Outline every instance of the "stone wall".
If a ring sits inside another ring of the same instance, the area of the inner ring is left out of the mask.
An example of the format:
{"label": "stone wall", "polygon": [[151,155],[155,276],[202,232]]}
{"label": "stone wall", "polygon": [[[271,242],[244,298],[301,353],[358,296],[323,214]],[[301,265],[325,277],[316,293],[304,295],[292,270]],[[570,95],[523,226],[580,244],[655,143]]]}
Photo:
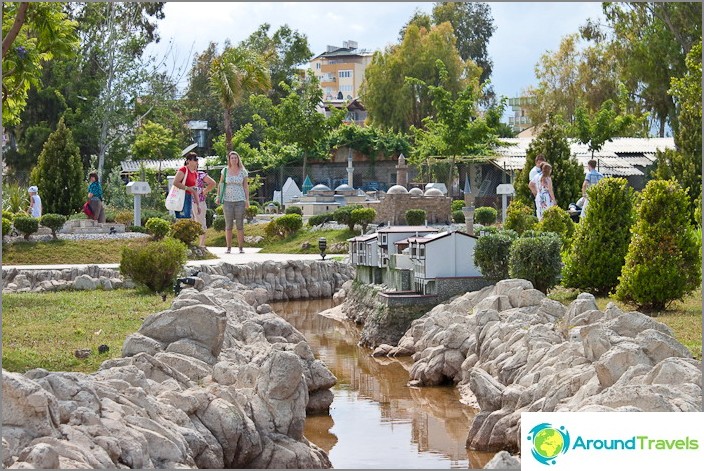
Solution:
{"label": "stone wall", "polygon": [[422,209],[426,211],[428,224],[442,224],[451,222],[451,198],[447,197],[430,197],[412,196],[408,194],[387,194],[380,203],[373,206],[377,212],[375,223],[384,223],[391,222],[392,225],[402,225],[406,224],[405,215],[407,210],[414,209]]}
{"label": "stone wall", "polygon": [[459,294],[464,294],[473,291],[477,291],[492,284],[492,282],[482,277],[466,277],[462,278],[435,278],[435,292],[440,300],[444,301]]}
{"label": "stone wall", "polygon": [[106,290],[124,287],[134,287],[130,281],[125,282],[118,269],[102,268],[96,265],[90,265],[86,267],[75,267],[63,269],[49,270],[2,269],[3,293],[55,291],[68,289],[85,290],[97,289],[99,287]]}

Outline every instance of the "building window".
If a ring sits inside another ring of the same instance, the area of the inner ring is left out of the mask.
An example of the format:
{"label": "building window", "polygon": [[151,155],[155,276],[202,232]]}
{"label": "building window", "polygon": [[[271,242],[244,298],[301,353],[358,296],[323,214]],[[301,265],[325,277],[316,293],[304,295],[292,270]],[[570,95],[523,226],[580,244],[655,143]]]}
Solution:
{"label": "building window", "polygon": [[340,87],[340,91],[343,92],[352,92],[353,90],[353,89],[352,85],[341,85]]}
{"label": "building window", "polygon": [[423,259],[424,257],[425,259],[425,247],[423,246],[419,248],[419,258]]}
{"label": "building window", "polygon": [[319,63],[320,62],[316,63],[316,69],[320,69],[321,68],[321,64]]}
{"label": "building window", "polygon": [[340,70],[339,73],[339,78],[351,78],[352,76],[352,71],[350,70]]}

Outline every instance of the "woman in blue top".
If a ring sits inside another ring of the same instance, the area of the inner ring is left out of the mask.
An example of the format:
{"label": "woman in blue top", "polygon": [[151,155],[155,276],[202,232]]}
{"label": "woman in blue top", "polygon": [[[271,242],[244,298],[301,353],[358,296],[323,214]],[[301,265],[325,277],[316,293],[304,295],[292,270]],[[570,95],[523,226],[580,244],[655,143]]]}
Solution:
{"label": "woman in blue top", "polygon": [[220,181],[218,188],[217,201],[222,202],[226,226],[225,232],[227,249],[225,253],[230,253],[232,242],[232,235],[233,221],[237,229],[238,244],[240,253],[244,253],[243,247],[244,243],[244,220],[245,210],[249,205],[248,173],[243,164],[238,153],[234,151],[228,153],[227,165],[222,171]]}
{"label": "woman in blue top", "polygon": [[104,208],[102,203],[103,193],[101,185],[98,179],[98,175],[95,171],[89,174],[88,198],[89,204],[93,214],[93,219],[101,223],[105,223],[105,215]]}

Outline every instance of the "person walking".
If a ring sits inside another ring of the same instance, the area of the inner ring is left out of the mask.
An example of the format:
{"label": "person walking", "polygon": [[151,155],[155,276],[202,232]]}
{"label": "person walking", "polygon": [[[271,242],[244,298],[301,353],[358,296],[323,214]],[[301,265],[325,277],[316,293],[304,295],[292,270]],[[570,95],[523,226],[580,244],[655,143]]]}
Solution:
{"label": "person walking", "polygon": [[190,219],[192,214],[193,199],[197,196],[198,189],[196,185],[197,181],[198,155],[194,152],[189,152],[186,156],[184,164],[177,172],[174,178],[173,185],[186,191],[183,209],[175,212],[176,218],[183,219]]}
{"label": "person walking", "polygon": [[106,218],[102,201],[103,195],[102,187],[99,181],[97,172],[92,172],[89,174],[88,197],[89,205],[93,214],[93,219],[100,223],[105,223]]}
{"label": "person walking", "polygon": [[552,166],[547,163],[543,163],[541,176],[536,178],[537,185],[536,204],[536,214],[539,221],[542,220],[544,211],[557,204],[556,199],[554,195],[551,174]]}
{"label": "person walking", "polygon": [[597,163],[595,159],[588,160],[588,169],[585,175],[582,187],[582,196],[584,200],[580,214],[580,218],[584,217],[586,209],[588,204],[587,189],[597,184],[604,176],[603,174],[596,170]]}
{"label": "person walking", "polygon": [[239,252],[244,254],[244,221],[245,211],[249,206],[249,190],[247,177],[248,173],[242,162],[238,153],[234,151],[230,151],[227,160],[227,166],[222,170],[218,188],[217,201],[222,203],[226,226],[225,230],[226,242],[226,254],[231,252],[233,232],[233,223],[236,227]]}
{"label": "person walking", "polygon": [[216,181],[210,177],[205,171],[197,171],[196,185],[197,189],[197,196],[193,198],[192,211],[192,218],[196,221],[200,223],[204,233],[200,235],[199,246],[204,249],[206,236],[205,231],[207,230],[206,215],[207,208],[206,201],[206,194],[216,187]]}
{"label": "person walking", "polygon": [[38,186],[31,186],[27,189],[30,196],[30,205],[27,212],[31,217],[36,218],[40,218],[42,214],[42,204],[40,196],[38,194]]}

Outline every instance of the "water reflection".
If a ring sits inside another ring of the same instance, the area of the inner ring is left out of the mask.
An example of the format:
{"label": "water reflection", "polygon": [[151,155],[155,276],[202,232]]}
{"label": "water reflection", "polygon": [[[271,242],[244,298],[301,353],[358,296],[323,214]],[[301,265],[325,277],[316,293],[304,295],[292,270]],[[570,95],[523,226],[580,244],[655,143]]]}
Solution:
{"label": "water reflection", "polygon": [[328,453],[334,468],[482,468],[494,454],[468,451],[465,447],[468,429],[475,411],[459,402],[459,394],[454,387],[410,388],[406,386],[412,361],[408,359],[371,358],[369,349],[357,346],[359,335],[357,327],[351,322],[341,322],[317,314],[333,306],[331,299],[305,301],[293,301],[272,304],[273,309],[304,334],[316,354],[339,379],[333,390],[335,396],[329,416],[309,417],[306,422],[305,436]]}

